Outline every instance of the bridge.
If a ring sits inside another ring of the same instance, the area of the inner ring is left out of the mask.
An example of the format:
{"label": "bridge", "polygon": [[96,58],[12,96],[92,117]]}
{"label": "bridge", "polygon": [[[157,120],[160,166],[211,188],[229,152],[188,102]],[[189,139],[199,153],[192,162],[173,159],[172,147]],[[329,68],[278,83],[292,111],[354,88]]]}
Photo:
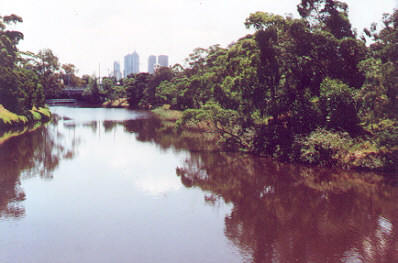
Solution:
{"label": "bridge", "polygon": [[68,104],[75,103],[78,101],[75,99],[48,99],[50,100],[46,100],[46,104],[50,105],[61,104]]}

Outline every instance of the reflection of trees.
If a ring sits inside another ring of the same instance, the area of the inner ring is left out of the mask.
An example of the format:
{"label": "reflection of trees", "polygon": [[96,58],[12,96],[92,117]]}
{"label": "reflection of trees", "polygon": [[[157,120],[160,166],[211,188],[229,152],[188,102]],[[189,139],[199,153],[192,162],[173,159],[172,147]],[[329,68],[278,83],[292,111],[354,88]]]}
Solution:
{"label": "reflection of trees", "polygon": [[51,173],[57,168],[61,160],[73,158],[75,154],[78,141],[76,138],[65,138],[65,134],[58,130],[56,125],[53,124],[46,127],[41,127],[16,137],[11,138],[0,145],[0,217],[13,217],[17,218],[24,215],[24,209],[20,203],[26,198],[20,186],[21,177],[26,178],[37,176],[47,179],[52,179]]}
{"label": "reflection of trees", "polygon": [[131,132],[136,134],[136,139],[140,141],[150,142],[154,142],[162,149],[166,149],[173,148],[177,150],[187,150],[187,149],[195,151],[211,151],[220,147],[213,144],[206,143],[206,138],[204,138],[202,134],[196,132],[192,132],[186,131],[181,134],[177,133],[174,127],[174,122],[169,123],[167,122],[163,122],[156,118],[149,118],[147,119],[141,119],[125,121],[124,124],[126,131]]}
{"label": "reflection of trees", "polygon": [[154,142],[159,140],[159,138],[163,135],[156,131],[159,130],[162,126],[160,121],[156,119],[138,119],[136,120],[130,120],[125,122],[125,127],[126,131],[131,132],[136,134],[136,136],[137,140],[142,141]]}
{"label": "reflection of trees", "polygon": [[114,121],[103,121],[102,126],[103,124],[104,130],[107,134],[108,133],[112,131],[119,123]]}
{"label": "reflection of trees", "polygon": [[177,172],[185,186],[196,186],[212,193],[212,198],[207,197],[211,204],[216,196],[234,205],[231,214],[225,218],[225,234],[240,250],[244,257],[253,262],[339,262],[343,259],[350,263],[356,259],[367,262],[392,262],[398,259],[394,253],[397,245],[398,210],[397,197],[397,190],[383,184],[377,177],[367,174],[342,171],[335,171],[288,165],[278,163],[240,154],[193,154],[183,167],[177,168]]}
{"label": "reflection of trees", "polygon": [[[394,250],[397,243],[397,191],[383,184],[379,178],[370,174],[339,171],[281,164],[277,162],[262,160],[247,155],[226,153],[222,154],[201,153],[192,154],[183,167],[177,168],[177,173],[186,187],[196,186],[211,193],[205,197],[205,202],[216,205],[218,198],[233,204],[232,212],[225,220],[225,234],[239,249],[248,261],[259,262],[339,262],[344,259],[348,262],[358,259],[367,262],[391,262],[395,260]],[[192,135],[178,136],[173,128],[155,119],[128,121],[124,123],[125,129],[136,134],[138,140],[157,143],[161,148],[175,147],[175,149],[208,150],[201,139]]]}
{"label": "reflection of trees", "polygon": [[247,261],[258,262],[334,262],[359,260],[363,262],[391,262],[397,259],[394,253],[397,245],[397,191],[384,184],[379,177],[368,174],[336,170],[311,168],[300,166],[286,165],[241,154],[223,153],[219,154],[203,153],[207,148],[200,135],[195,137],[193,133],[179,136],[171,126],[156,119],[140,119],[126,121],[122,123],[111,122],[102,124],[107,132],[122,124],[128,132],[135,133],[137,140],[156,143],[163,149],[187,149],[202,153],[192,154],[183,167],[177,168],[177,173],[186,187],[196,186],[208,192],[204,200],[209,204],[216,205],[220,199],[233,204],[231,214],[225,218],[225,234],[230,241],[238,247]]}

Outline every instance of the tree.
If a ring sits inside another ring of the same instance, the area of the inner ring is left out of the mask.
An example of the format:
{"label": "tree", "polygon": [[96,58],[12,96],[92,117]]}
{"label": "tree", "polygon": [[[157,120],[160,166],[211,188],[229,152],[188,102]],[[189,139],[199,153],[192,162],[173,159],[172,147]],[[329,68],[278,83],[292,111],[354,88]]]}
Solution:
{"label": "tree", "polygon": [[376,26],[374,27],[373,34],[369,35],[373,37],[374,43],[370,47],[371,51],[376,59],[378,59],[382,62],[381,66],[383,71],[380,81],[386,89],[386,94],[388,101],[388,111],[392,117],[397,118],[398,114],[398,104],[397,100],[398,90],[398,50],[398,9],[395,9],[393,14],[385,14],[383,18],[383,28],[378,32],[376,32]]}
{"label": "tree", "polygon": [[178,91],[176,86],[174,82],[164,81],[162,81],[156,89],[155,97],[156,95],[156,101],[161,105],[167,104],[169,105],[174,109],[178,108],[177,107],[177,103]]}
{"label": "tree", "polygon": [[148,87],[149,77],[150,75],[147,73],[137,73],[139,74],[135,74],[130,78],[125,79],[124,87],[125,86],[126,87],[127,97],[128,102],[131,108],[135,109],[139,108],[139,104],[140,105],[146,108],[149,104],[143,99],[144,97],[144,90]]}
{"label": "tree", "polygon": [[156,70],[153,75],[148,76],[148,84],[147,86],[143,92],[144,99],[150,104],[154,106],[158,106],[160,104],[159,103],[156,99],[156,90],[163,81],[171,81],[174,76],[174,70],[168,67],[160,67],[156,69]]}
{"label": "tree", "polygon": [[91,77],[90,75],[86,74],[82,76],[81,79],[82,83],[82,87],[87,87],[90,81]]}
{"label": "tree", "polygon": [[75,65],[69,63],[67,64],[63,64],[61,67],[63,71],[61,74],[61,77],[63,81],[64,85],[70,86],[81,87],[86,86],[81,78],[76,75],[78,72]]}
{"label": "tree", "polygon": [[20,54],[17,45],[22,38],[23,40],[23,34],[20,32],[11,30],[7,30],[7,26],[23,21],[21,17],[14,15],[0,17],[0,99],[0,103],[7,109],[15,113],[22,114],[26,114],[34,107],[40,107],[44,105],[44,99],[42,85],[40,85],[38,77],[31,69],[28,62]]}
{"label": "tree", "polygon": [[341,39],[345,37],[353,37],[355,36],[351,29],[351,24],[348,18],[348,5],[343,2],[332,0],[301,0],[301,2],[298,6],[298,11],[302,18],[309,22],[313,29],[319,29],[328,31],[334,35],[337,39]]}
{"label": "tree", "polygon": [[48,49],[41,49],[37,55],[36,68],[37,74],[39,75],[41,83],[43,87],[46,98],[54,98],[58,97],[64,86],[61,81],[61,76],[59,72],[60,66],[58,59],[58,57],[53,54],[52,50]]}
{"label": "tree", "polygon": [[243,137],[244,132],[241,127],[238,112],[231,110],[225,110],[217,103],[213,101],[209,101],[199,109],[191,109],[184,111],[183,117],[177,123],[177,127],[181,127],[190,123],[203,132],[215,134],[218,134],[227,146],[232,149],[243,148],[247,149],[249,146],[249,142],[245,140],[244,135]]}
{"label": "tree", "polygon": [[17,67],[14,71],[17,89],[17,96],[18,100],[17,107],[26,111],[30,110],[34,107],[44,107],[45,98],[43,92],[43,88],[40,83],[39,78],[35,72],[25,68],[21,67]]}
{"label": "tree", "polygon": [[98,104],[103,102],[103,92],[100,87],[98,78],[95,76],[93,76],[89,78],[89,82],[87,88],[84,90],[83,94],[83,98],[91,103]]}
{"label": "tree", "polygon": [[20,40],[22,40],[24,36],[21,32],[12,30],[7,30],[7,26],[14,24],[23,22],[22,18],[14,14],[2,17],[0,15],[0,57],[1,65],[11,67],[15,65],[18,55],[18,51],[17,46]]}
{"label": "tree", "polygon": [[114,88],[115,84],[111,78],[103,78],[102,82],[102,86],[103,94],[104,94],[106,98],[108,98],[112,100],[112,95]]}

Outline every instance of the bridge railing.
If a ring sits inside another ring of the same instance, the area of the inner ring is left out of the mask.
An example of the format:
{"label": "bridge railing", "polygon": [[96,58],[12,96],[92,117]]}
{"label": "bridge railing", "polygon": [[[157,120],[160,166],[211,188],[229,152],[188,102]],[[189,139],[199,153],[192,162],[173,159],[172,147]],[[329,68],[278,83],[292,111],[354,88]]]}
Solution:
{"label": "bridge railing", "polygon": [[71,103],[75,103],[78,101],[75,99],[50,99],[46,100],[46,103],[50,105],[55,104],[64,104]]}

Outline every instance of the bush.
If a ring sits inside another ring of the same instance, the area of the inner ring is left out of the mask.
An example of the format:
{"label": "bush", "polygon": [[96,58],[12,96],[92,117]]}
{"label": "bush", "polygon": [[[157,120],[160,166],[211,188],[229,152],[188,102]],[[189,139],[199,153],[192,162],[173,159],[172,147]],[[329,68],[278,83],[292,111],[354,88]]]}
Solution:
{"label": "bush", "polygon": [[378,170],[390,172],[396,169],[397,159],[397,154],[398,150],[396,146],[390,148],[383,146],[381,148],[377,141],[377,137],[373,137],[369,139],[359,138],[354,139],[346,132],[335,132],[324,129],[317,129],[308,136],[296,136],[292,151],[291,160],[296,161],[324,166],[336,166],[348,168],[354,168]]}
{"label": "bush", "polygon": [[398,146],[398,128],[397,121],[390,119],[385,119],[373,124],[372,124],[367,127],[373,133],[375,138],[374,139],[377,143],[379,147],[385,146],[389,148]]}
{"label": "bush", "polygon": [[353,140],[348,133],[340,132],[332,132],[328,130],[324,129],[317,129],[308,136],[304,137],[296,136],[293,148],[294,148],[294,153],[292,158],[297,159],[305,163],[313,164],[326,165],[332,165],[336,164],[346,156],[348,152],[350,147],[354,144]]}

